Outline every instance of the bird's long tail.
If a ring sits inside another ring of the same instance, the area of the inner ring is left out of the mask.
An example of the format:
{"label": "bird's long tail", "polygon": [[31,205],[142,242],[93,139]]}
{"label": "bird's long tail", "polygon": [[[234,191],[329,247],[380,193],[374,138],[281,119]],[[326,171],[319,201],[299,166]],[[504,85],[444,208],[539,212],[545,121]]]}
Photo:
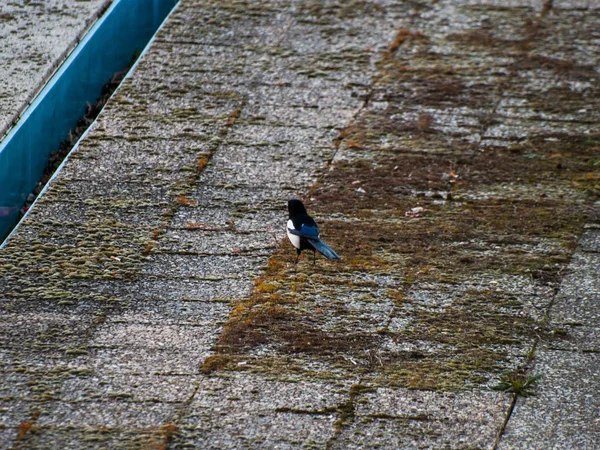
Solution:
{"label": "bird's long tail", "polygon": [[313,245],[316,250],[329,259],[341,259],[339,255],[322,241],[319,239],[308,239],[311,244]]}

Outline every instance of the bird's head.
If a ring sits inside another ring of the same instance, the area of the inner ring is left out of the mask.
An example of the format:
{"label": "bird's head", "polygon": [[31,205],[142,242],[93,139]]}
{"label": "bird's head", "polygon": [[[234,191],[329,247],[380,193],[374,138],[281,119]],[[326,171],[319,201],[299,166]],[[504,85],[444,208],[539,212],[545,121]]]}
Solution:
{"label": "bird's head", "polygon": [[296,216],[304,215],[308,214],[303,204],[300,200],[293,198],[295,199],[292,199],[288,200],[288,209],[290,218]]}

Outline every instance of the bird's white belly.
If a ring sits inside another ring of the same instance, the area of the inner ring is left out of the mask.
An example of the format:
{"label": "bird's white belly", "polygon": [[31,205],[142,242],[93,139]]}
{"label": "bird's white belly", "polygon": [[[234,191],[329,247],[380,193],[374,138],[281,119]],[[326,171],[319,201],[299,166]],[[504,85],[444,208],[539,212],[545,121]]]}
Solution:
{"label": "bird's white belly", "polygon": [[287,235],[289,239],[295,248],[299,249],[300,247],[300,237],[289,232],[289,229],[295,229],[292,220],[288,220],[287,225],[286,232],[287,230]]}

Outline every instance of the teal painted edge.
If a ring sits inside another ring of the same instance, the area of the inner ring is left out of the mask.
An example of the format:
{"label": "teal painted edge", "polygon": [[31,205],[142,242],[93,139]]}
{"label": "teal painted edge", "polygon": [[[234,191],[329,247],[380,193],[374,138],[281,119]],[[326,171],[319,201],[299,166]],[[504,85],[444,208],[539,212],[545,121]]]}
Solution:
{"label": "teal painted edge", "polygon": [[0,240],[10,231],[19,219],[19,210],[24,204],[28,195],[34,190],[41,177],[51,152],[56,150],[85,112],[88,103],[94,103],[101,93],[103,87],[115,73],[128,66],[138,52],[145,52],[158,29],[162,27],[179,0],[115,0],[100,19],[96,22],[23,114],[18,122],[0,143]]}

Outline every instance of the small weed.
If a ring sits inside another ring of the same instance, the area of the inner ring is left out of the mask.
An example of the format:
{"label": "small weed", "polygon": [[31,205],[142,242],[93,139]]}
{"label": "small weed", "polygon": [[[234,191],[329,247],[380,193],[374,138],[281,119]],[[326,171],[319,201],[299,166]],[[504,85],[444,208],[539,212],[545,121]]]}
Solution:
{"label": "small weed", "polygon": [[594,147],[600,145],[600,141],[595,139],[588,138],[582,143],[586,146],[590,147]]}
{"label": "small weed", "polygon": [[525,397],[537,395],[533,391],[538,381],[542,376],[541,374],[529,375],[526,370],[518,369],[517,370],[503,373],[499,378],[499,383],[495,386],[492,387],[493,390],[516,394]]}

